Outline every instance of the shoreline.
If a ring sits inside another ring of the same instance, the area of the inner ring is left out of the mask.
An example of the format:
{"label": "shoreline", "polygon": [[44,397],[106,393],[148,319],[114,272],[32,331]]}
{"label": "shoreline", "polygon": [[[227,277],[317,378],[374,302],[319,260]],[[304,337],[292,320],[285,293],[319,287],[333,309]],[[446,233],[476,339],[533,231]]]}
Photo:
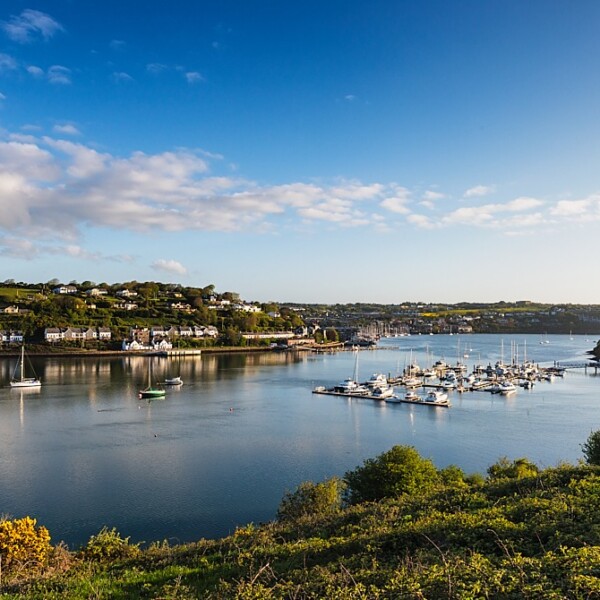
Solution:
{"label": "shoreline", "polygon": [[[34,349],[27,349],[26,354],[30,357],[65,357],[82,358],[93,357],[146,356],[157,356],[157,353],[149,350],[138,351],[124,350],[86,350],[78,349],[68,350],[66,349],[54,351],[37,351]],[[220,347],[214,348],[181,349],[182,355],[184,350],[190,350],[189,356],[200,356],[204,354],[245,353],[268,352],[273,352],[274,350],[270,348],[250,347],[251,348],[231,347]],[[6,350],[0,349],[0,358],[5,357],[20,357],[20,350],[14,349]]]}

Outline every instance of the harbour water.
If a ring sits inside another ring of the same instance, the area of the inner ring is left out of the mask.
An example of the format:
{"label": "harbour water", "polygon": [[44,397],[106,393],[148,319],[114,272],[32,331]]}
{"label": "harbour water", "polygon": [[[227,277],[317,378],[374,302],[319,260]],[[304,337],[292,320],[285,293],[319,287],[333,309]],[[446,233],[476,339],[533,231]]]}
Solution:
{"label": "harbour water", "polygon": [[[507,397],[483,392],[451,393],[452,409],[311,394],[316,385],[331,386],[354,374],[355,358],[351,351],[332,354],[286,353],[219,355],[152,359],[155,380],[181,375],[185,385],[168,390],[165,398],[148,402],[137,397],[147,380],[149,357],[65,358],[33,358],[33,367],[44,383],[40,390],[18,390],[7,387],[17,359],[0,359],[0,512],[15,517],[30,515],[49,528],[54,542],[62,540],[76,548],[105,525],[136,541],[169,540],[174,543],[226,535],[238,525],[272,520],[283,494],[305,480],[316,481],[345,472],[397,444],[410,444],[440,467],[455,463],[468,472],[483,472],[500,457],[526,457],[544,467],[564,461],[575,463],[582,458],[581,446],[591,431],[600,428],[600,380],[592,370],[569,369],[565,377]],[[595,346],[597,336],[470,335],[461,336],[438,335],[382,339],[377,349],[359,352],[359,379],[365,380],[374,372],[397,375],[411,359],[424,367],[441,358],[452,365],[459,360],[470,366],[511,359],[511,350],[546,367],[556,361],[586,361],[586,352]]]}

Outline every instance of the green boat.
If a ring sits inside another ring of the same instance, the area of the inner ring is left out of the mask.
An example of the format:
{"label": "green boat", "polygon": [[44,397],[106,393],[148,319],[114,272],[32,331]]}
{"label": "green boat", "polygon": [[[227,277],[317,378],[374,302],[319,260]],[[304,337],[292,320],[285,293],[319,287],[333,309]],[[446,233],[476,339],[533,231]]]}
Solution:
{"label": "green boat", "polygon": [[144,389],[139,391],[139,398],[153,399],[160,398],[166,396],[166,392],[164,388],[160,387],[153,387],[152,382],[152,359],[150,359],[149,367],[148,372],[148,386]]}

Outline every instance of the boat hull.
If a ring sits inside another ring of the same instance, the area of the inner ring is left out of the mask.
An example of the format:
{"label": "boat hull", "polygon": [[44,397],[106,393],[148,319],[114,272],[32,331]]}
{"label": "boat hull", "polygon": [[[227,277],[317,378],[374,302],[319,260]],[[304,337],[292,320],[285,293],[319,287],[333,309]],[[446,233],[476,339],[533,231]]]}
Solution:
{"label": "boat hull", "polygon": [[11,381],[10,384],[11,388],[20,388],[41,387],[41,381],[36,379],[26,379],[22,380]]}

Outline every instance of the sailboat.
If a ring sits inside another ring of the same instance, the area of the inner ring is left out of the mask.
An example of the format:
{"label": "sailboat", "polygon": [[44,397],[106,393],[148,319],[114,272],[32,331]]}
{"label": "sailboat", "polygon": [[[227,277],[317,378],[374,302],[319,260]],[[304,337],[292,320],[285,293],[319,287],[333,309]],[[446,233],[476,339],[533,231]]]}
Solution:
{"label": "sailboat", "polygon": [[165,397],[166,393],[165,389],[161,387],[152,387],[152,358],[149,362],[148,377],[148,383],[147,387],[139,391],[139,397],[149,399]]}
{"label": "sailboat", "polygon": [[[18,388],[41,387],[41,382],[36,376],[32,377],[25,377],[25,356],[24,343],[21,350],[21,356],[17,363],[13,377],[10,382],[10,386],[13,388]],[[19,378],[16,377],[17,371],[19,372]]]}

